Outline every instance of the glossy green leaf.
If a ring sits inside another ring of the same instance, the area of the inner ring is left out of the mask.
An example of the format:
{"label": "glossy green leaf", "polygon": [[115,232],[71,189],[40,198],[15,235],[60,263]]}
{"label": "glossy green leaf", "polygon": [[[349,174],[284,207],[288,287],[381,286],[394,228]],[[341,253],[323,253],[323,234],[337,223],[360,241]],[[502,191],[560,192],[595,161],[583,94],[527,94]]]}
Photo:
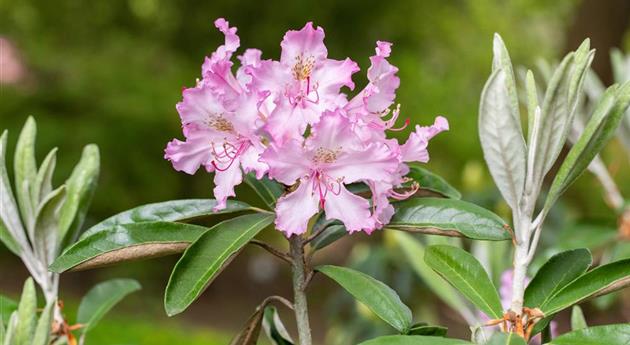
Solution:
{"label": "glossy green leaf", "polygon": [[172,271],[165,293],[165,308],[168,315],[172,316],[182,312],[192,303],[241,250],[244,246],[262,230],[273,222],[274,217],[270,214],[251,214],[238,217],[219,223],[203,234],[190,246],[186,250]]}
{"label": "glossy green leaf", "polygon": [[[2,323],[6,325],[10,316],[13,312],[17,310],[18,304],[17,302],[5,296],[1,295],[0,296],[0,318]],[[2,344],[1,341],[0,344]]]}
{"label": "glossy green leaf", "polygon": [[21,251],[19,243],[26,245],[27,241],[18,210],[12,191],[6,167],[6,153],[8,132],[5,130],[0,137],[0,240],[13,252],[18,256]]}
{"label": "glossy green leaf", "polygon": [[25,222],[33,217],[36,205],[31,198],[31,192],[36,180],[37,169],[35,155],[35,143],[37,130],[35,120],[31,117],[29,117],[23,127],[18,139],[15,151],[14,160],[14,165],[16,194],[22,217]]}
{"label": "glossy green leaf", "polygon": [[54,308],[56,304],[56,300],[51,300],[45,307],[40,315],[35,331],[33,338],[32,345],[49,345],[49,341],[51,333],[53,314]]}
{"label": "glossy green leaf", "polygon": [[414,271],[421,277],[423,282],[446,304],[466,318],[467,321],[471,321],[474,317],[469,311],[465,301],[449,283],[448,283],[437,273],[430,268],[424,260],[425,252],[425,245],[416,239],[412,235],[402,232],[393,232],[392,236],[402,251]]}
{"label": "glossy green leaf", "polygon": [[321,234],[320,234],[310,242],[310,245],[313,249],[318,250],[323,248],[346,236],[348,232],[344,225],[340,224],[332,224],[334,225],[327,226]]}
{"label": "glossy green leaf", "polygon": [[630,343],[630,324],[626,323],[627,324],[618,324],[592,327],[570,332],[562,335],[554,339],[546,345],[626,345]]}
{"label": "glossy green leaf", "polygon": [[268,207],[273,210],[277,199],[282,196],[285,191],[283,186],[277,182],[269,179],[265,176],[260,179],[257,179],[254,173],[250,173],[245,176],[245,181],[259,196]]}
{"label": "glossy green leaf", "polygon": [[41,262],[46,263],[52,262],[58,253],[58,228],[60,213],[66,198],[66,191],[65,186],[61,186],[47,195],[42,201],[37,211],[34,236],[33,241],[35,254],[39,257]]}
{"label": "glossy green leaf", "polygon": [[567,155],[554,179],[545,203],[545,209],[549,209],[551,206],[566,189],[585,171],[592,160],[612,137],[615,133],[618,126],[630,102],[630,82],[629,82],[620,87],[613,86],[609,88],[599,102],[584,131]]}
{"label": "glossy green leaf", "polygon": [[65,182],[67,195],[66,200],[61,211],[59,223],[59,237],[64,243],[72,242],[78,237],[97,185],[100,168],[100,156],[98,147],[92,144],[84,147],[79,163],[76,165],[71,175]]}
{"label": "glossy green leaf", "polygon": [[140,206],[115,215],[95,225],[84,232],[81,238],[88,237],[99,231],[119,225],[137,223],[163,221],[176,222],[183,222],[208,216],[251,210],[251,206],[239,201],[228,201],[225,209],[216,211],[213,210],[217,203],[215,199],[183,199],[149,204]]}
{"label": "glossy green leaf", "polygon": [[376,338],[361,343],[358,345],[472,345],[472,343],[462,340],[431,336],[418,336],[396,335],[392,335],[390,336],[384,336]]}
{"label": "glossy green leaf", "polygon": [[481,240],[506,240],[511,239],[510,233],[506,230],[507,224],[500,217],[489,211],[476,205],[461,200],[437,198],[414,198],[395,203],[396,212],[386,228],[414,232],[436,234],[443,234],[447,236],[460,236]]}
{"label": "glossy green leaf", "polygon": [[527,342],[521,337],[513,333],[505,334],[507,333],[495,333],[485,345],[527,345]]}
{"label": "glossy green leaf", "polygon": [[407,333],[407,335],[435,336],[442,337],[446,336],[448,330],[446,327],[429,325],[425,323],[420,323],[412,326]]}
{"label": "glossy green leaf", "polygon": [[18,316],[17,327],[15,335],[15,345],[31,345],[36,327],[37,320],[36,316],[37,306],[37,299],[35,285],[32,278],[28,278],[24,285],[18,307],[17,314]]}
{"label": "glossy green leaf", "polygon": [[272,345],[294,345],[293,341],[286,329],[278,314],[277,309],[273,306],[267,306],[264,310],[264,315],[263,319],[262,326],[268,338]]}
{"label": "glossy green leaf", "polygon": [[125,297],[131,293],[141,289],[140,283],[132,279],[113,279],[95,285],[82,299],[78,309],[77,318],[77,323],[83,324],[82,333],[86,333],[93,329],[104,316],[108,312]]}
{"label": "glossy green leaf", "polygon": [[428,248],[425,254],[424,259],[427,264],[458,290],[471,302],[487,315],[493,318],[501,318],[503,314],[502,307],[498,293],[487,273],[479,262],[470,254],[464,250],[456,247],[445,245],[435,245]]}
{"label": "glossy green leaf", "polygon": [[150,258],[179,253],[183,251],[202,234],[209,229],[205,227],[183,223],[161,222],[142,223],[118,225],[103,229],[87,237],[83,237],[77,242],[65,250],[53,263],[49,268],[53,272],[60,273],[72,269],[77,270],[88,269],[115,264],[121,262],[132,260]]}
{"label": "glossy green leaf", "polygon": [[35,205],[46,197],[52,190],[52,179],[53,175],[56,165],[56,155],[57,149],[55,148],[51,150],[42,163],[37,173],[36,179],[32,189],[31,190],[31,197]]}
{"label": "glossy green leaf", "polygon": [[540,308],[545,315],[550,315],[580,302],[594,295],[615,291],[626,286],[630,283],[630,259],[627,259],[600,266],[579,277],[559,291],[550,298],[547,303],[542,304]]}
{"label": "glossy green leaf", "polygon": [[361,272],[348,268],[329,265],[319,266],[315,269],[322,273],[336,282],[352,295],[353,297],[366,306],[375,314],[400,332],[405,333],[410,328],[412,321],[412,316],[411,311],[400,299],[397,293],[392,289],[383,283]]}
{"label": "glossy green leaf", "polygon": [[461,193],[440,176],[424,168],[417,164],[411,163],[409,166],[410,170],[407,176],[417,182],[422,190],[426,190],[451,199],[461,199]]}
{"label": "glossy green leaf", "polygon": [[574,331],[581,329],[587,328],[588,326],[587,321],[586,323],[585,317],[582,310],[579,305],[574,305],[572,309],[571,316],[571,329]]}
{"label": "glossy green leaf", "polygon": [[538,271],[525,290],[524,300],[524,304],[529,307],[539,307],[545,304],[559,291],[574,280],[586,272],[592,263],[592,256],[589,250],[584,248],[580,248],[559,253],[550,258]]}

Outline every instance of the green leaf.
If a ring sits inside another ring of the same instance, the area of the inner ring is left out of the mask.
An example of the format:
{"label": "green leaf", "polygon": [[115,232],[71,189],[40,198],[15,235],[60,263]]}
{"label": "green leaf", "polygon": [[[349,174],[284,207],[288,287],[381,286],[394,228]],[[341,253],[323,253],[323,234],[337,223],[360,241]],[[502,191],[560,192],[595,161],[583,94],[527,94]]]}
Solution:
{"label": "green leaf", "polygon": [[[9,318],[12,313],[17,310],[18,304],[17,302],[5,296],[1,295],[0,296],[0,319],[2,323],[6,325]],[[0,342],[1,345],[3,343],[1,342]]]}
{"label": "green leaf", "polygon": [[532,136],[534,132],[534,121],[536,110],[539,107],[538,94],[536,83],[534,76],[531,70],[528,70],[526,76],[527,103],[528,115],[528,143],[531,148],[532,140]]}
{"label": "green leaf", "polygon": [[39,258],[41,262],[46,263],[52,262],[58,253],[58,228],[60,213],[66,197],[66,190],[64,185],[48,194],[40,205],[37,212],[33,242],[34,251]]}
{"label": "green leaf", "polygon": [[588,326],[583,313],[582,309],[578,305],[574,305],[572,309],[571,316],[571,327],[573,331],[575,331],[581,329],[587,328]]}
{"label": "green leaf", "polygon": [[385,336],[375,338],[361,343],[358,345],[472,345],[472,343],[462,340],[431,336],[417,336],[395,335]]}
{"label": "green leaf", "polygon": [[409,234],[402,232],[393,232],[392,236],[402,251],[414,271],[421,277],[423,282],[445,303],[453,309],[463,315],[469,323],[475,317],[469,311],[466,303],[453,287],[450,285],[428,266],[424,260],[425,252],[425,246],[419,241]]}
{"label": "green leaf", "polygon": [[2,340],[1,344],[7,345],[11,345],[15,344],[15,338],[17,330],[18,316],[18,314],[19,313],[15,312],[10,315],[9,321],[6,328],[6,333],[2,334],[0,334],[0,340]]}
{"label": "green leaf", "polygon": [[231,340],[230,345],[256,345],[257,343],[262,325],[262,323],[264,312],[264,307],[259,306],[250,317],[245,324],[243,328],[236,337]]}
{"label": "green leaf", "polygon": [[17,199],[24,222],[27,222],[32,219],[35,210],[36,204],[31,198],[31,192],[36,180],[37,169],[35,155],[35,143],[37,130],[35,120],[30,116],[23,127],[18,139],[15,151],[14,160],[15,183]]}
{"label": "green leaf", "polygon": [[617,229],[612,226],[608,226],[600,224],[591,224],[586,223],[582,224],[571,224],[562,230],[558,236],[557,246],[561,249],[571,249],[585,247],[594,250],[616,241],[617,233]]}
{"label": "green leaf", "polygon": [[485,345],[527,345],[527,343],[524,339],[517,335],[513,333],[508,334],[504,333],[495,333],[491,338]]}
{"label": "green leaf", "polygon": [[115,215],[95,225],[84,232],[81,238],[88,237],[99,231],[119,225],[137,223],[163,221],[176,222],[188,221],[203,217],[249,210],[252,210],[252,207],[242,202],[236,201],[228,201],[225,209],[217,211],[213,210],[217,203],[215,199],[183,199],[149,204],[140,206]]}
{"label": "green leaf", "polygon": [[546,345],[626,345],[630,343],[630,324],[625,324],[618,324],[592,327],[570,332],[562,335],[554,339]]}
{"label": "green leaf", "polygon": [[411,311],[400,299],[397,293],[392,289],[383,283],[361,272],[348,268],[329,265],[322,265],[315,269],[327,276],[336,282],[341,286],[360,302],[366,306],[380,318],[402,333],[407,332],[411,325],[412,321],[412,316]]}
{"label": "green leaf", "polygon": [[59,273],[72,269],[81,270],[110,265],[125,261],[163,256],[182,252],[203,233],[209,230],[205,227],[183,223],[161,222],[148,222],[144,223],[119,225],[103,229],[89,236],[84,237],[68,248],[50,265],[49,269],[54,272]]}
{"label": "green leaf", "polygon": [[550,258],[539,270],[526,288],[524,298],[524,304],[529,307],[539,307],[545,304],[559,291],[574,280],[586,272],[592,263],[592,256],[589,250],[584,248],[580,248],[559,253]]}
{"label": "green leaf", "polygon": [[35,286],[32,278],[28,278],[25,283],[22,292],[17,312],[18,317],[16,333],[15,334],[16,345],[31,345],[36,327],[37,317],[36,319],[37,301]]}
{"label": "green leaf", "polygon": [[53,313],[56,304],[56,300],[51,300],[45,307],[41,314],[37,324],[32,343],[31,345],[49,345],[49,341],[51,333]]}
{"label": "green leaf", "polygon": [[604,146],[613,136],[630,102],[630,82],[629,82],[620,87],[614,86],[608,89],[604,95],[600,100],[584,131],[569,152],[555,177],[546,200],[544,207],[547,211],[558,198],[586,169],[595,156],[601,151]]}
{"label": "green leaf", "polygon": [[481,240],[506,240],[511,239],[510,233],[506,230],[507,224],[500,217],[489,211],[476,205],[461,200],[437,198],[414,198],[395,203],[396,212],[386,228],[414,232],[436,234],[443,234],[447,236],[460,236]]}
{"label": "green leaf", "polygon": [[273,222],[274,217],[270,214],[251,214],[234,218],[217,224],[198,238],[184,253],[173,269],[165,292],[165,308],[168,315],[172,316],[182,312],[192,303],[241,250],[244,246],[262,230]]}
{"label": "green leaf", "polygon": [[273,210],[277,199],[282,196],[285,191],[282,185],[275,181],[271,180],[265,176],[260,179],[257,179],[254,173],[250,173],[245,176],[245,181],[259,196],[268,207]]}
{"label": "green leaf", "polygon": [[132,279],[113,279],[95,285],[82,299],[78,309],[77,318],[77,323],[83,324],[82,333],[86,333],[93,329],[96,325],[104,316],[108,312],[125,297],[131,293],[141,289],[141,285],[136,281]]}
{"label": "green leaf", "polygon": [[630,283],[630,259],[625,259],[597,267],[578,278],[552,296],[547,303],[542,304],[540,308],[545,315],[550,315],[580,302],[592,296],[612,292],[624,287]]}
{"label": "green leaf", "polygon": [[440,326],[432,326],[425,323],[419,323],[411,327],[407,333],[407,335],[435,336],[442,337],[446,336],[448,328]]}
{"label": "green leaf", "polygon": [[52,179],[53,175],[56,165],[56,156],[57,148],[52,149],[47,156],[46,156],[39,169],[36,177],[35,182],[31,191],[31,197],[35,205],[45,198],[52,190]]}
{"label": "green leaf", "polygon": [[18,210],[11,188],[6,167],[6,152],[8,132],[5,130],[0,137],[0,240],[14,253],[19,256],[21,251],[19,243],[27,245],[27,241]]}
{"label": "green leaf", "polygon": [[458,290],[484,313],[490,317],[496,319],[501,318],[503,314],[502,307],[499,296],[495,287],[491,281],[487,273],[479,262],[470,254],[464,250],[456,247],[445,245],[436,245],[428,247],[424,259],[427,264]]}
{"label": "green leaf", "polygon": [[417,164],[411,163],[409,166],[410,170],[407,176],[411,178],[420,185],[420,189],[429,191],[451,199],[461,199],[461,193],[445,181],[442,177],[427,170],[421,167]]}
{"label": "green leaf", "polygon": [[267,306],[264,310],[264,316],[262,326],[272,345],[293,345],[294,343],[292,339],[288,333],[277,312],[277,309],[273,306]]}
{"label": "green leaf", "polygon": [[325,230],[310,242],[310,245],[313,249],[318,250],[323,248],[329,245],[342,238],[348,234],[347,230],[344,225],[340,224],[333,224],[326,227]]}
{"label": "green leaf", "polygon": [[78,236],[96,188],[98,180],[100,168],[100,156],[98,147],[92,144],[84,147],[80,161],[75,167],[70,177],[66,180],[65,184],[67,189],[67,197],[60,214],[59,227],[59,237],[63,243],[73,242]]}

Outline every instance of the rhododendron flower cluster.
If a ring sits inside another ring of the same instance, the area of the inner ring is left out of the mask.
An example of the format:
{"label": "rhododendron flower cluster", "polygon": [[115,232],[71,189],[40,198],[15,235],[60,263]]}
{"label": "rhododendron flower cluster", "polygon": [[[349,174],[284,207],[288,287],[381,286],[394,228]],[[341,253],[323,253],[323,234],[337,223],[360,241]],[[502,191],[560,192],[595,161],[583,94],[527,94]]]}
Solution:
{"label": "rhododendron flower cluster", "polygon": [[[266,176],[285,185],[287,192],[276,203],[276,227],[288,236],[304,233],[312,216],[323,210],[327,218],[340,220],[349,232],[362,231],[369,233],[389,222],[394,212],[389,199],[403,199],[413,194],[418,185],[405,190],[400,188],[409,170],[406,162],[428,162],[427,144],[432,137],[449,127],[444,117],[437,117],[433,125],[426,127],[417,126],[404,143],[387,138],[387,132],[404,129],[408,122],[397,128],[396,123],[400,113],[400,106],[392,108],[399,83],[398,69],[387,60],[391,52],[391,43],[378,41],[367,72],[368,84],[351,98],[342,89],[354,90],[352,75],[360,70],[357,63],[349,59],[337,60],[328,58],[323,29],[308,23],[299,31],[288,31],[281,43],[280,60],[261,60],[262,51],[248,48],[239,57],[240,65],[234,72],[232,57],[241,44],[235,28],[223,19],[217,19],[214,24],[225,36],[225,43],[216,49],[202,64],[202,75],[194,87],[183,90],[183,101],[176,105],[182,122],[184,141],[175,139],[166,146],[165,158],[171,161],[176,170],[193,174],[201,167],[214,174],[216,210],[225,209],[227,197],[235,196],[234,187],[242,182],[244,173],[254,173],[258,179]],[[371,189],[371,199],[351,193],[346,186],[353,183],[363,183]]]}

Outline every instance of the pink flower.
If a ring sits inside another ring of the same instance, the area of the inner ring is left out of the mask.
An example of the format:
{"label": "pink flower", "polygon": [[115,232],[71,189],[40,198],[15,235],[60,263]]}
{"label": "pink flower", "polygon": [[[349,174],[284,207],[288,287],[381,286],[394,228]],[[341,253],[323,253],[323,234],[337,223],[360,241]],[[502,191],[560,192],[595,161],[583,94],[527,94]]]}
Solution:
{"label": "pink flower", "polygon": [[293,185],[298,182],[296,190],[278,200],[276,211],[277,215],[276,227],[288,236],[305,232],[310,218],[322,208],[325,212],[328,219],[337,219],[343,222],[349,232],[364,230],[369,232],[376,226],[371,216],[369,201],[348,191],[344,185],[354,182],[368,180],[386,180],[398,168],[398,159],[387,146],[381,143],[364,143],[352,130],[350,122],[344,117],[333,112],[326,113],[314,127],[312,135],[302,142],[298,140],[292,140],[280,147],[273,145],[263,154],[263,161],[269,165],[269,176],[286,185]]}

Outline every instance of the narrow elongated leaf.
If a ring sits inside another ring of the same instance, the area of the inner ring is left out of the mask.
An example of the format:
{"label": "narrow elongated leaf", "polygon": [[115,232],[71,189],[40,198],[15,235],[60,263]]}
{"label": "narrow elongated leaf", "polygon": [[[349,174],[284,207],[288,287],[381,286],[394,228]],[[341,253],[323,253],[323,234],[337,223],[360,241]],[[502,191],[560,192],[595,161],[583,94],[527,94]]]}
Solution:
{"label": "narrow elongated leaf", "polygon": [[[10,316],[13,312],[17,310],[18,304],[17,302],[5,296],[1,295],[0,296],[0,318],[5,325],[6,325]],[[0,344],[2,344],[1,341]]]}
{"label": "narrow elongated leaf", "polygon": [[53,312],[56,302],[55,300],[51,300],[45,307],[40,315],[35,331],[33,338],[32,345],[49,345],[49,341],[51,333]]}
{"label": "narrow elongated leaf", "polygon": [[37,205],[32,201],[30,191],[34,186],[36,179],[37,169],[35,155],[35,143],[37,130],[35,120],[30,116],[25,123],[19,136],[15,151],[14,165],[16,194],[23,220],[26,222],[33,217],[34,210]]}
{"label": "narrow elongated leaf", "polygon": [[492,212],[468,202],[453,199],[433,198],[413,198],[395,204],[396,212],[386,228],[397,230],[404,230],[414,232],[427,233],[450,236],[461,236],[481,240],[504,240],[511,239],[510,233],[506,231],[507,223]]}
{"label": "narrow elongated leaf", "polygon": [[184,253],[173,269],[165,292],[165,310],[170,317],[185,310],[203,291],[207,285],[211,283],[222,270],[241,249],[263,229],[273,222],[273,214],[252,214],[238,217],[217,224],[198,238]]}
{"label": "narrow elongated leaf", "polygon": [[618,126],[630,102],[630,82],[620,87],[614,86],[608,89],[598,104],[593,114],[588,122],[584,131],[570,151],[560,168],[553,182],[545,204],[545,209],[549,209],[557,199],[586,169],[592,160],[612,137],[615,133]]}
{"label": "narrow elongated leaf", "polygon": [[425,246],[420,242],[407,233],[401,232],[394,232],[393,237],[397,244],[401,249],[413,269],[440,299],[454,310],[460,313],[466,318],[467,322],[471,322],[473,317],[468,311],[468,307],[466,303],[453,287],[450,285],[428,266],[424,260],[425,252]]}
{"label": "narrow elongated leaf", "polygon": [[630,274],[630,259],[627,259],[600,266],[579,277],[559,291],[546,303],[542,304],[540,308],[545,315],[550,315],[580,302],[592,296],[604,292],[612,292],[623,287],[628,285]]}
{"label": "narrow elongated leaf", "polygon": [[78,237],[97,185],[100,169],[100,156],[98,147],[92,144],[84,147],[79,163],[76,165],[71,175],[66,181],[67,195],[66,200],[61,211],[59,225],[59,238],[66,243],[72,242]]}
{"label": "narrow elongated leaf", "polygon": [[278,314],[277,309],[273,306],[267,306],[264,310],[264,316],[262,326],[270,342],[274,345],[293,345],[294,342],[287,331],[285,327]]}
{"label": "narrow elongated leaf", "polygon": [[491,174],[499,190],[510,207],[516,208],[523,193],[526,167],[526,149],[519,118],[515,118],[512,112],[513,102],[509,88],[509,72],[501,68],[496,68],[488,80],[481,95],[478,126],[480,139],[485,159]]}
{"label": "narrow elongated leaf", "polygon": [[230,343],[230,345],[256,345],[259,337],[262,326],[262,322],[264,314],[264,307],[259,306],[250,317],[245,324],[243,328],[239,333]]}
{"label": "narrow elongated leaf", "polygon": [[383,320],[403,334],[410,328],[412,321],[412,316],[411,311],[400,299],[397,293],[392,289],[383,283],[361,272],[348,268],[329,265],[316,267],[316,270],[327,276],[336,282]]}
{"label": "narrow elongated leaf", "polygon": [[586,328],[588,327],[587,323],[584,316],[582,309],[578,305],[574,305],[572,309],[571,318],[571,329],[574,331]]}
{"label": "narrow elongated leaf", "polygon": [[532,308],[541,306],[545,304],[559,291],[574,280],[586,272],[592,263],[592,255],[588,249],[583,248],[562,252],[553,256],[541,267],[527,287],[525,293],[524,301],[525,305]]}
{"label": "narrow elongated leaf", "polygon": [[457,199],[461,199],[461,193],[445,181],[442,177],[423,168],[416,164],[409,164],[410,171],[407,176],[419,184],[421,189],[433,192],[448,198]]}
{"label": "narrow elongated leaf", "polygon": [[432,326],[425,323],[421,323],[412,326],[409,330],[407,334],[408,335],[434,336],[441,337],[446,336],[448,328],[440,326]]}
{"label": "narrow elongated leaf", "polygon": [[490,317],[499,319],[503,315],[501,302],[496,289],[482,265],[470,254],[464,250],[456,247],[445,245],[436,245],[428,247],[424,257],[425,262],[459,291],[483,312]]}
{"label": "narrow elongated leaf", "polygon": [[10,316],[6,329],[6,333],[4,334],[0,334],[1,335],[0,340],[2,340],[4,345],[10,345],[15,344],[15,339],[17,330],[18,318],[18,314],[19,313],[15,312]]}
{"label": "narrow elongated leaf", "polygon": [[340,224],[332,224],[334,225],[327,226],[323,232],[310,242],[310,245],[313,249],[318,250],[323,248],[333,243],[348,234],[348,232],[344,225]]}
{"label": "narrow elongated leaf", "polygon": [[562,335],[554,339],[546,345],[626,345],[630,343],[630,324],[625,324],[618,324],[592,327],[570,332]]}
{"label": "narrow elongated leaf", "polygon": [[52,261],[56,256],[58,252],[58,228],[60,212],[66,197],[66,190],[64,185],[52,192],[48,194],[42,202],[37,212],[35,227],[35,231],[33,240],[35,253],[40,259],[40,261],[46,264]]}
{"label": "narrow elongated leaf", "polygon": [[81,239],[63,252],[49,267],[51,271],[59,273],[72,269],[76,270],[89,269],[131,260],[150,258],[179,253],[183,251],[202,234],[209,229],[205,227],[182,223],[160,222],[143,223],[119,225],[104,229]]}
{"label": "narrow elongated leaf", "polygon": [[6,153],[8,132],[5,130],[0,137],[0,226],[0,239],[10,250],[19,255],[21,246],[26,247],[28,244],[15,199],[12,192],[6,168]]}
{"label": "narrow elongated leaf", "polygon": [[16,345],[31,345],[37,321],[36,317],[37,303],[37,299],[34,282],[33,282],[32,278],[28,278],[24,285],[17,312],[18,317],[16,333],[15,334]]}
{"label": "narrow elongated leaf", "polygon": [[259,196],[268,207],[273,210],[276,202],[279,197],[284,193],[284,189],[282,185],[275,181],[271,180],[265,176],[260,179],[257,179],[254,173],[250,173],[245,176],[245,181]]}
{"label": "narrow elongated leaf", "polygon": [[473,343],[458,339],[453,339],[431,336],[418,336],[396,335],[384,336],[376,338],[361,343],[358,345],[472,345]]}
{"label": "narrow elongated leaf", "polygon": [[81,237],[84,238],[90,236],[99,231],[119,225],[137,223],[162,221],[179,222],[186,221],[207,216],[250,210],[251,206],[239,201],[228,201],[226,208],[222,210],[214,211],[214,207],[218,204],[215,199],[183,199],[144,205],[120,213],[108,218],[85,231]]}
{"label": "narrow elongated leaf", "polygon": [[31,190],[31,197],[35,205],[45,198],[52,190],[52,179],[53,175],[56,165],[56,155],[57,149],[55,148],[51,150],[42,163],[37,173],[36,179],[32,189]]}
{"label": "narrow elongated leaf", "polygon": [[84,325],[81,332],[86,333],[93,329],[96,325],[103,317],[108,312],[125,297],[131,293],[141,289],[140,283],[132,279],[113,279],[98,284],[91,289],[82,299],[78,309],[77,319],[77,323]]}
{"label": "narrow elongated leaf", "polygon": [[530,146],[527,150],[531,149],[532,141],[532,136],[534,132],[534,119],[536,112],[539,106],[538,94],[536,82],[533,74],[531,70],[528,70],[526,76],[527,103],[528,113],[528,143]]}
{"label": "narrow elongated leaf", "polygon": [[513,333],[505,334],[507,333],[495,333],[491,338],[485,345],[527,345],[527,342],[521,337]]}

